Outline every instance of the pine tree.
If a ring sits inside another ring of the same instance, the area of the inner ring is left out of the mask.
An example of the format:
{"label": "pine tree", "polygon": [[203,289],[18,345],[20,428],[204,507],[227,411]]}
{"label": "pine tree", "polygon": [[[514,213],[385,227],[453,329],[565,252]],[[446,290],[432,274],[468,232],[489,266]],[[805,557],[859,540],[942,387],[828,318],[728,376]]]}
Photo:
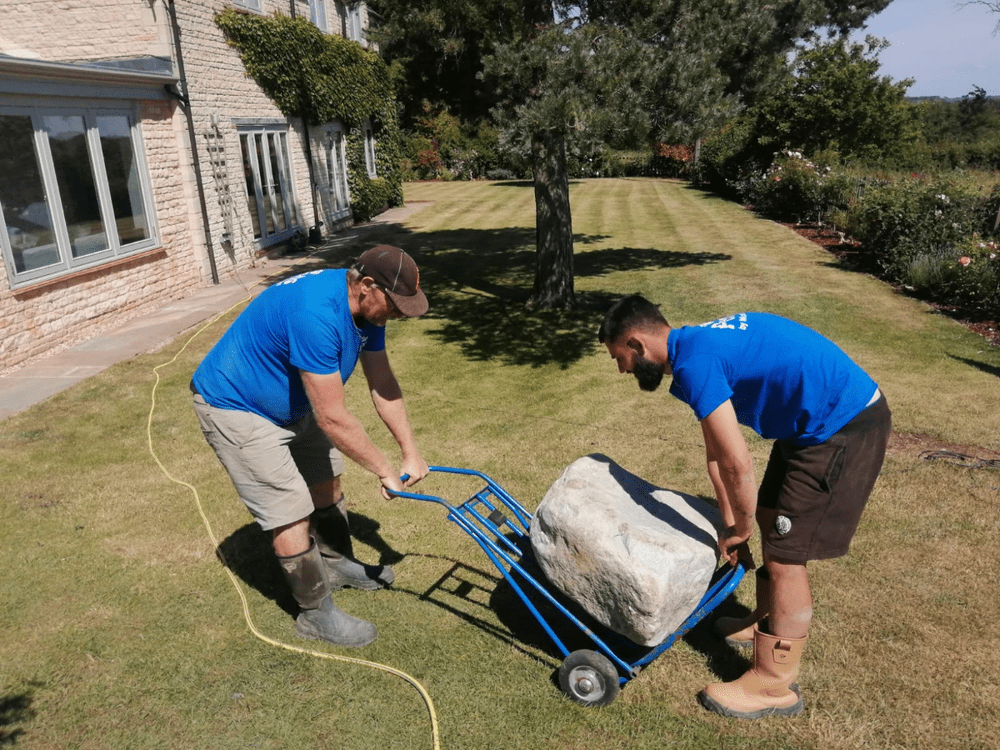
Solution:
{"label": "pine tree", "polygon": [[[488,100],[509,148],[516,148],[531,162],[535,188],[537,260],[531,306],[568,308],[574,304],[572,222],[566,152],[587,153],[597,143],[633,145],[656,139],[693,141],[746,105],[754,103],[788,76],[788,54],[798,41],[824,28],[843,35],[889,4],[890,0],[520,0],[482,0],[482,14],[472,12],[477,0],[370,0],[383,19],[382,27],[401,37],[379,39],[397,58],[413,91],[434,84],[443,92],[448,73],[474,46],[482,66],[470,56],[463,59],[478,83],[464,82],[448,95],[463,102],[463,92]],[[438,57],[425,55],[427,49],[437,50]],[[472,112],[466,101],[461,112]]]}

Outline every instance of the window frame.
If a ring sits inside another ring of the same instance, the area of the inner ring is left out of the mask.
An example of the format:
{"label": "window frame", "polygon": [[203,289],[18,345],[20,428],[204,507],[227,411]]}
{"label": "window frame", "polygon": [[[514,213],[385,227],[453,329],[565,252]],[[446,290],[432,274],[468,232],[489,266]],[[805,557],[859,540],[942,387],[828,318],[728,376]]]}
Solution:
{"label": "window frame", "polygon": [[349,169],[347,159],[346,132],[339,120],[320,126],[321,137],[318,147],[322,160],[322,171],[327,183],[324,187],[326,194],[322,196],[325,210],[329,221],[335,223],[351,216],[351,200],[349,180]]}
{"label": "window frame", "polygon": [[[45,100],[34,102],[0,102],[0,115],[29,117],[32,128],[32,143],[44,200],[48,207],[58,262],[18,272],[8,230],[9,218],[0,204],[0,251],[7,269],[10,288],[14,290],[89,269],[96,268],[161,246],[157,215],[142,133],[138,103],[125,101]],[[46,117],[81,117],[84,127],[84,137],[101,221],[108,247],[96,252],[74,256],[55,164],[50,147],[49,135],[44,122]],[[129,141],[132,150],[147,237],[132,242],[122,243],[115,228],[117,224],[98,123],[99,117],[126,117],[129,127]]]}
{"label": "window frame", "polygon": [[370,120],[366,119],[363,125],[364,148],[366,168],[369,179],[377,179],[376,143],[373,126]]}
{"label": "window frame", "polygon": [[365,45],[366,43],[363,13],[363,2],[348,2],[347,7],[347,38],[360,44]]}
{"label": "window frame", "polygon": [[263,4],[262,0],[231,0],[234,6],[253,12],[260,14],[263,14]]}
{"label": "window frame", "polygon": [[[248,216],[253,220],[252,212],[256,206],[260,236],[253,234],[256,247],[260,249],[288,240],[297,230],[302,229],[302,219],[295,189],[295,179],[289,144],[289,126],[286,121],[277,122],[237,123],[238,137],[240,141],[241,168],[245,168],[247,160],[254,178],[254,200],[251,206],[249,191],[246,191]],[[270,218],[274,224],[274,232],[267,231],[268,206],[264,199],[266,184],[263,178],[269,177],[273,181],[271,160],[272,155],[279,170],[276,196],[280,195],[286,225],[285,229],[278,229],[273,201],[270,210]],[[269,157],[262,166],[258,157],[257,136],[263,136],[262,143]],[[273,142],[272,136],[278,139],[282,147],[273,156],[271,151]],[[246,138],[247,147],[243,146]]]}
{"label": "window frame", "polygon": [[310,16],[310,20],[318,29],[324,33],[329,33],[329,26],[327,18],[327,13],[326,0],[309,0]]}

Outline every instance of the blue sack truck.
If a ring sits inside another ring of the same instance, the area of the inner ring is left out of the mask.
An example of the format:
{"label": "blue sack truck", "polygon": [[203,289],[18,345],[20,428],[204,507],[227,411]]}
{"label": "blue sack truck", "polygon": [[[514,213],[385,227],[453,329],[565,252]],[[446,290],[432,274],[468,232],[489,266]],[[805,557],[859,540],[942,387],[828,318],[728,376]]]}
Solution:
{"label": "blue sack truck", "polygon": [[[620,654],[626,650],[637,650],[638,646],[622,636],[613,639],[623,642],[617,652],[604,640],[561,603],[544,581],[527,570],[524,558],[531,553],[529,533],[532,514],[490,477],[478,471],[444,466],[431,466],[429,471],[478,477],[487,484],[457,507],[438,496],[407,492],[392,493],[398,497],[437,503],[448,509],[447,517],[472,537],[484,551],[559,650],[564,660],[558,671],[559,684],[562,691],[574,701],[588,707],[607,706],[613,702],[624,685],[730,596],[747,572],[742,563],[717,572],[712,583],[697,606],[674,633],[635,660],[629,661]],[[525,586],[539,594],[592,641],[596,649],[569,650],[528,595]]]}

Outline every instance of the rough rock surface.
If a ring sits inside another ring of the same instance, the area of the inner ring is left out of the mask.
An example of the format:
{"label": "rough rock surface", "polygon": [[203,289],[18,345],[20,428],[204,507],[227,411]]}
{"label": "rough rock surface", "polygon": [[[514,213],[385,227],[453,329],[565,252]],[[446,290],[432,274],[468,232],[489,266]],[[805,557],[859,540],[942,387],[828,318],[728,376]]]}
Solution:
{"label": "rough rock surface", "polygon": [[718,562],[717,543],[718,509],[699,498],[656,487],[624,469],[604,455],[592,454],[570,464],[547,492],[535,513],[530,530],[531,544],[538,562],[549,581],[601,623],[642,646],[654,646],[664,641],[694,610],[707,589]]}

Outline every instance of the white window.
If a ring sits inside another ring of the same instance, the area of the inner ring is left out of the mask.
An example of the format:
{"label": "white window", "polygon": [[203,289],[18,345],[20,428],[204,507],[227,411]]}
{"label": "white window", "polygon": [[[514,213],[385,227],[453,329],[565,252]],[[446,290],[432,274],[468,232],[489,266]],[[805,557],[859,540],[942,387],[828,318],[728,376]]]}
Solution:
{"label": "white window", "polygon": [[232,0],[233,5],[245,9],[255,11],[262,14],[262,0]]}
{"label": "white window", "polygon": [[364,139],[366,167],[368,175],[371,179],[377,177],[375,146],[374,132],[370,121],[366,120],[364,124]]}
{"label": "white window", "polygon": [[338,26],[336,33],[345,38],[348,38],[349,22],[349,16],[346,4],[341,0],[336,0],[335,7],[338,18],[337,20]]}
{"label": "white window", "polygon": [[320,30],[326,34],[329,30],[327,24],[327,17],[326,0],[309,0],[311,22]]}
{"label": "white window", "polygon": [[287,239],[300,223],[293,189],[287,139],[287,125],[240,127],[240,141],[248,204],[254,236],[262,247]]}
{"label": "white window", "polygon": [[350,215],[350,200],[347,176],[346,147],[344,133],[339,124],[333,123],[323,127],[321,131],[322,147],[322,170],[325,183],[322,193],[323,202],[328,224],[332,225]]}
{"label": "white window", "polygon": [[353,3],[348,7],[347,30],[347,38],[362,44],[366,42],[364,34],[363,15],[363,3]]}
{"label": "white window", "polygon": [[0,222],[0,243],[14,286],[98,265],[158,245],[149,182],[137,120],[132,106],[54,106],[0,106]]}

